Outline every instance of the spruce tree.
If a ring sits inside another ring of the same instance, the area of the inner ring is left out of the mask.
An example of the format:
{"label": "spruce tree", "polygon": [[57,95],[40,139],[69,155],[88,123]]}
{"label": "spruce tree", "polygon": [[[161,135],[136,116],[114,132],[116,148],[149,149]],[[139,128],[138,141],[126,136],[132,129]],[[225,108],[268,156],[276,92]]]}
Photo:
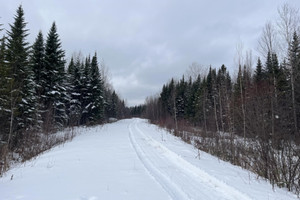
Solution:
{"label": "spruce tree", "polygon": [[92,100],[92,96],[91,77],[91,64],[90,57],[87,57],[85,61],[82,78],[82,86],[83,84],[82,93],[82,111],[81,124],[85,124],[89,122],[90,114],[91,116]]}
{"label": "spruce tree", "polygon": [[185,117],[187,102],[187,93],[189,89],[188,90],[187,85],[184,78],[184,75],[178,84],[177,82],[176,89],[176,110],[177,118],[179,119],[183,119]]}
{"label": "spruce tree", "polygon": [[196,107],[196,100],[197,96],[196,95],[198,90],[200,86],[201,80],[200,75],[198,75],[197,79],[194,81],[193,82],[191,76],[189,80],[188,86],[190,89],[189,95],[188,96],[187,111],[187,115],[189,119],[195,123],[197,120],[195,119]]}
{"label": "spruce tree", "polygon": [[42,84],[42,88],[44,88],[43,97],[43,102],[45,111],[44,120],[48,122],[47,124],[50,124],[50,130],[54,124],[54,128],[60,128],[65,125],[68,119],[66,112],[66,104],[68,100],[66,85],[66,76],[64,68],[65,63],[64,56],[65,54],[61,47],[61,44],[55,23],[53,23],[51,28],[48,34],[45,47],[45,68],[47,72],[47,76],[44,83]]}
{"label": "spruce tree", "polygon": [[264,76],[262,64],[260,58],[258,58],[255,72],[254,73],[254,80],[256,84],[260,83],[264,78]]}
{"label": "spruce tree", "polygon": [[224,132],[227,127],[223,126],[225,125],[225,121],[229,118],[230,113],[229,112],[229,96],[231,85],[230,86],[232,80],[228,79],[228,73],[226,68],[225,65],[222,65],[217,74],[217,86],[218,112],[219,117],[220,121],[220,130]]}
{"label": "spruce tree", "polygon": [[72,57],[68,66],[67,72],[69,76],[73,74],[75,66],[74,59],[73,57]]}
{"label": "spruce tree", "polygon": [[70,102],[69,111],[69,115],[70,125],[80,125],[81,123],[82,107],[82,100],[83,96],[82,91],[83,91],[82,78],[82,70],[83,66],[78,58],[74,64],[73,58],[72,58],[68,68],[69,84],[69,89],[68,87],[69,92]]}
{"label": "spruce tree", "polygon": [[13,141],[16,146],[20,138],[22,139],[25,130],[31,130],[35,128],[37,116],[36,105],[37,101],[34,86],[33,74],[28,62],[29,50],[29,45],[27,41],[26,43],[26,38],[28,35],[26,27],[26,23],[24,19],[24,13],[22,7],[23,6],[19,6],[16,13],[14,23],[10,26],[11,30],[7,32],[8,37],[7,40],[7,50],[6,56],[8,71],[8,76],[10,80],[10,107],[10,129],[8,142]]}
{"label": "spruce tree", "polygon": [[45,68],[45,50],[43,36],[42,32],[40,31],[32,47],[32,52],[30,58],[30,64],[34,74],[34,79],[36,83],[36,90],[39,97],[42,92],[43,88],[42,87],[44,84],[47,77],[47,72]]}
{"label": "spruce tree", "polygon": [[115,92],[114,90],[111,96],[111,100],[110,104],[111,102],[110,109],[111,107],[110,112],[110,117],[117,118],[118,114],[117,111],[118,113],[118,107],[117,109],[118,103],[118,97],[116,93]]}
{"label": "spruce tree", "polygon": [[45,85],[45,82],[47,78],[47,72],[45,68],[45,48],[43,36],[42,32],[40,31],[37,36],[35,41],[32,47],[30,58],[30,66],[33,72],[33,79],[35,83],[34,87],[35,89],[37,101],[37,105],[36,110],[37,108],[37,113],[36,117],[38,124],[38,128],[41,129],[43,121],[42,122],[43,104],[41,95],[45,92],[44,91],[43,85]]}
{"label": "spruce tree", "polygon": [[299,123],[300,117],[300,104],[300,83],[299,85],[300,79],[300,45],[298,36],[296,32],[294,32],[293,39],[289,49],[288,56],[288,64],[290,68],[291,93],[292,101],[292,107],[294,123],[294,133],[300,134],[298,133],[299,127],[298,129],[300,122]]}
{"label": "spruce tree", "polygon": [[91,64],[91,87],[92,91],[91,98],[92,96],[91,115],[90,120],[95,123],[98,122],[102,122],[104,118],[104,109],[103,90],[103,85],[99,71],[97,57],[96,52],[92,59]]}
{"label": "spruce tree", "polygon": [[7,138],[9,130],[9,126],[10,110],[10,104],[9,100],[10,94],[10,86],[9,82],[7,78],[8,74],[8,71],[7,66],[5,62],[5,54],[6,48],[5,41],[5,37],[3,36],[2,40],[1,38],[0,55],[0,104],[0,128],[1,126],[0,133],[0,141],[3,142],[7,141]]}

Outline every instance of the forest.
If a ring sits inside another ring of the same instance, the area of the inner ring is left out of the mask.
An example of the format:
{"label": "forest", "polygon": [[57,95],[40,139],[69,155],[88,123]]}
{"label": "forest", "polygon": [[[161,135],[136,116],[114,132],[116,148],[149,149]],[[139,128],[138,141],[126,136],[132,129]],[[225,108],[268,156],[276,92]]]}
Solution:
{"label": "forest", "polygon": [[254,65],[251,51],[243,52],[239,44],[237,50],[237,59],[238,72],[236,76],[232,76],[224,64],[219,68],[209,67],[207,71],[196,66],[192,65],[187,76],[183,76],[180,80],[172,79],[162,87],[161,91],[158,95],[147,98],[145,105],[136,108],[137,112],[141,111],[144,116],[160,126],[165,127],[184,140],[193,144],[198,148],[217,156],[222,159],[250,170],[267,179],[274,185],[287,188],[292,191],[300,192],[300,52],[299,33],[300,23],[298,10],[289,6],[287,3],[278,9],[279,21],[275,23],[267,22],[258,43],[260,54]]}
{"label": "forest", "polygon": [[[237,46],[237,74],[231,74],[225,64],[217,68],[212,66],[205,69],[199,65],[191,66],[189,73],[178,80],[173,78],[163,86],[159,94],[147,98],[144,105],[128,108],[107,80],[105,69],[96,53],[86,57],[76,53],[68,62],[54,21],[45,38],[40,31],[32,45],[28,43],[27,38],[29,34],[23,8],[19,6],[14,17],[14,21],[6,32],[0,26],[0,30],[4,35],[1,40],[0,51],[0,177],[14,161],[22,162],[30,159],[44,151],[73,137],[72,126],[90,126],[107,123],[112,120],[130,117],[144,117],[168,130],[199,149],[217,156],[221,159],[250,170],[274,184],[300,194],[300,32],[300,15],[297,9],[285,4],[278,9],[278,21],[267,22],[258,41],[259,56],[254,60],[251,50],[244,52],[241,46]],[[65,138],[56,138],[54,133],[67,128],[71,134]]]}
{"label": "forest", "polygon": [[24,161],[29,159],[59,143],[63,142],[69,138],[58,139],[50,136],[54,133],[65,128],[82,125],[94,125],[108,122],[110,118],[124,118],[126,110],[124,101],[120,99],[111,85],[107,82],[104,71],[105,66],[99,66],[98,57],[96,53],[92,56],[88,56],[84,58],[78,54],[71,58],[68,64],[65,57],[65,52],[62,47],[56,25],[54,21],[45,39],[42,32],[39,32],[34,43],[31,45],[26,41],[30,31],[26,29],[27,22],[25,20],[23,7],[19,6],[14,17],[14,23],[10,24],[10,28],[2,38],[0,48],[0,156],[0,174],[8,169],[9,165],[12,160],[17,160]]}

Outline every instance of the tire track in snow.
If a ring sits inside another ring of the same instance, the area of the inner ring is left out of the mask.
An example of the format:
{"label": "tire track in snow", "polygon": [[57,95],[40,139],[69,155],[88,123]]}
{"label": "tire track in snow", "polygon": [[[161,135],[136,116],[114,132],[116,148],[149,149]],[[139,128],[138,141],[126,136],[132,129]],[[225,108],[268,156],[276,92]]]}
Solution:
{"label": "tire track in snow", "polygon": [[132,124],[130,124],[128,128],[129,128],[129,135],[130,141],[138,157],[142,163],[145,168],[149,173],[162,187],[169,195],[171,199],[175,200],[190,199],[187,194],[186,194],[175,184],[171,181],[169,177],[164,174],[154,165],[151,162],[147,157],[141,147],[137,142],[132,131]]}
{"label": "tire track in snow", "polygon": [[[137,120],[134,124],[135,130],[145,139],[147,140],[148,144],[152,146],[155,151],[159,148],[164,151],[163,155],[165,159],[169,161],[174,167],[178,169],[178,171],[182,172],[184,176],[188,177],[193,183],[198,183],[198,187],[204,184],[209,187],[217,193],[222,194],[223,199],[246,200],[251,200],[251,198],[245,194],[241,192],[221,181],[195,166],[178,155],[150,136],[146,135],[137,125]],[[188,193],[182,189],[180,190],[184,193]],[[160,156],[161,153],[157,152],[157,156]],[[193,194],[189,194],[186,196],[194,196]],[[191,187],[195,187],[195,185],[191,185]],[[173,183],[175,186],[176,184],[174,181]],[[197,190],[193,190],[197,192]],[[197,196],[200,194],[196,194]],[[215,194],[211,194],[212,196]],[[179,186],[176,187],[179,188]]]}

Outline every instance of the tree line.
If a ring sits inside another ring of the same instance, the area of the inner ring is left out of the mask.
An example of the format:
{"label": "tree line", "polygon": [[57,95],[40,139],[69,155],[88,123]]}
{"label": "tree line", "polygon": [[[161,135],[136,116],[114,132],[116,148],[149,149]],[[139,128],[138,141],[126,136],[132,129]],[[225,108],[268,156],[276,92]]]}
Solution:
{"label": "tree line", "polygon": [[22,154],[24,150],[24,146],[28,147],[34,143],[41,143],[40,139],[37,139],[39,133],[43,133],[50,134],[65,127],[81,125],[91,125],[104,123],[110,118],[123,118],[126,112],[125,103],[105,80],[105,74],[101,73],[97,55],[89,56],[84,59],[79,56],[72,58],[68,65],[65,59],[65,52],[62,48],[61,42],[57,30],[57,26],[53,22],[45,40],[41,31],[39,32],[32,46],[26,41],[30,31],[27,29],[22,6],[19,6],[14,17],[14,23],[10,24],[10,28],[2,38],[0,46],[0,156],[0,173],[8,165],[7,158],[13,152]]}
{"label": "tree line", "polygon": [[[274,45],[276,41],[265,28],[261,39],[259,43],[263,50],[261,54],[264,60],[257,59],[255,69],[252,71],[251,53],[247,53],[245,61],[238,56],[238,72],[236,77],[232,77],[224,64],[219,68],[209,67],[208,74],[193,74],[193,76],[184,76],[179,80],[172,79],[162,87],[160,94],[146,99],[144,116],[157,123],[174,131],[174,134],[182,137],[189,142],[193,142],[197,147],[218,156],[223,159],[251,170],[268,179],[272,183],[300,193],[300,71],[300,58],[299,23],[293,26],[291,22],[286,24],[285,30],[290,31],[284,35],[288,37],[286,49],[282,50],[275,50]],[[286,21],[299,20],[299,13],[286,4],[279,9],[281,26]],[[283,58],[279,62],[278,53]],[[266,27],[270,28],[269,22]]]}

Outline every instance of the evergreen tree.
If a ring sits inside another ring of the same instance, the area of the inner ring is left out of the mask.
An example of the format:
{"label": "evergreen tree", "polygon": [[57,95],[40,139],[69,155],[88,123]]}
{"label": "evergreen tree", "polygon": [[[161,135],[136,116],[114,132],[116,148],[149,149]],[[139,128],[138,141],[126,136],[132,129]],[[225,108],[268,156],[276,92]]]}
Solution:
{"label": "evergreen tree", "polygon": [[218,100],[218,96],[216,80],[216,69],[213,69],[210,67],[209,73],[208,73],[206,81],[207,97],[207,102],[204,104],[206,104],[207,116],[208,121],[207,122],[208,127],[210,127],[215,130],[219,131],[218,122],[217,112]]}
{"label": "evergreen tree", "polygon": [[299,85],[300,79],[300,45],[298,36],[296,32],[294,32],[293,39],[289,49],[288,58],[289,58],[288,62],[290,69],[291,93],[293,117],[294,121],[294,133],[298,133],[298,127],[300,123],[299,121],[300,119],[300,110],[299,106],[300,102],[300,83]]}
{"label": "evergreen tree", "polygon": [[45,50],[43,36],[41,31],[40,31],[32,47],[32,51],[30,59],[31,68],[32,68],[34,75],[34,79],[36,83],[36,90],[38,95],[40,96],[41,93],[43,88],[40,88],[45,84],[45,80],[47,76],[47,73],[45,67]]}
{"label": "evergreen tree", "polygon": [[111,102],[110,109],[111,107],[110,112],[110,117],[117,118],[118,112],[117,114],[118,108],[118,100],[119,100],[117,95],[116,94],[114,90],[111,96]]}
{"label": "evergreen tree", "polygon": [[5,62],[5,55],[6,47],[5,42],[5,38],[4,35],[1,41],[0,52],[0,102],[0,128],[1,126],[0,133],[0,141],[2,142],[7,141],[7,137],[9,132],[9,126],[10,110],[10,103],[9,99],[10,95],[10,86],[9,82],[7,78],[8,74],[8,70],[7,66]]}
{"label": "evergreen tree", "polygon": [[218,103],[218,113],[220,121],[219,124],[220,127],[223,132],[224,132],[226,127],[226,129],[230,128],[225,126],[226,123],[224,122],[228,121],[231,116],[228,115],[230,115],[229,104],[231,89],[231,80],[226,68],[225,65],[222,65],[220,69],[218,70],[217,79],[217,83]]}
{"label": "evergreen tree", "polygon": [[196,123],[197,120],[195,120],[197,101],[197,91],[198,91],[200,87],[201,81],[200,75],[198,75],[196,80],[193,83],[190,76],[189,84],[190,89],[190,93],[188,97],[187,112],[188,118],[195,123]]}
{"label": "evergreen tree", "polygon": [[280,71],[279,66],[278,58],[276,53],[274,53],[273,52],[272,57],[273,72],[275,80],[277,81]]}
{"label": "evergreen tree", "polygon": [[255,72],[254,75],[254,80],[256,84],[260,83],[264,78],[263,68],[260,58],[258,58],[258,59]]}
{"label": "evergreen tree", "polygon": [[68,70],[69,76],[69,88],[70,104],[69,113],[70,125],[80,125],[81,121],[82,109],[82,100],[83,96],[82,91],[83,87],[82,82],[82,69],[83,67],[78,57],[77,61],[76,59],[75,65],[72,57]]}
{"label": "evergreen tree", "polygon": [[74,71],[75,66],[74,59],[72,56],[70,63],[69,63],[67,71],[68,75],[71,75],[75,72]]}
{"label": "evergreen tree", "polygon": [[198,120],[199,118],[200,124],[203,128],[206,134],[208,129],[207,126],[207,110],[208,112],[207,105],[207,93],[208,95],[207,88],[207,77],[204,77],[202,82],[201,83],[199,90],[197,92],[197,98],[196,100],[197,104],[196,108],[197,108],[196,116]]}
{"label": "evergreen tree", "polygon": [[234,92],[233,96],[234,106],[234,116],[235,122],[234,120],[235,132],[238,133],[243,133],[244,138],[246,133],[246,128],[245,109],[245,83],[243,75],[244,74],[242,70],[241,65],[239,65],[239,69],[237,79],[234,86]]}
{"label": "evergreen tree", "polygon": [[34,83],[32,70],[29,66],[28,62],[28,58],[29,46],[27,41],[26,43],[27,32],[23,9],[20,5],[16,13],[14,23],[10,25],[11,31],[8,31],[6,61],[7,59],[8,75],[10,82],[10,90],[11,92],[9,102],[10,100],[10,128],[9,137],[8,141],[13,140],[15,146],[21,138],[22,139],[25,130],[31,130],[35,127],[37,116],[36,105],[37,101],[34,88],[35,83]]}
{"label": "evergreen tree", "polygon": [[103,85],[99,71],[97,57],[96,52],[92,59],[91,64],[91,90],[92,88],[91,94],[92,100],[91,111],[91,115],[90,120],[95,123],[96,122],[102,122],[104,118],[104,106],[103,89]]}
{"label": "evergreen tree", "polygon": [[41,96],[43,93],[44,88],[41,86],[45,85],[45,83],[47,76],[47,72],[45,68],[45,49],[43,35],[41,31],[38,34],[36,39],[32,47],[30,58],[30,66],[33,72],[33,79],[35,83],[34,87],[35,89],[37,101],[37,105],[36,110],[37,110],[37,114],[36,118],[40,129],[42,124],[42,116],[41,118],[43,108]]}
{"label": "evergreen tree", "polygon": [[83,88],[82,89],[82,112],[81,123],[83,124],[88,123],[88,119],[89,121],[92,105],[92,96],[91,77],[91,64],[90,57],[87,57],[85,61],[83,72],[82,81]]}
{"label": "evergreen tree", "polygon": [[185,81],[184,77],[184,75],[178,84],[177,82],[176,89],[176,113],[178,119],[182,119],[184,118],[186,113],[187,99],[187,93],[189,89],[188,90],[187,85]]}
{"label": "evergreen tree", "polygon": [[238,72],[237,79],[234,85],[234,96],[235,100],[240,99],[241,95],[241,91],[242,93],[244,89],[243,83],[242,85],[243,81],[243,78],[241,66],[239,66],[239,70]]}
{"label": "evergreen tree", "polygon": [[66,104],[68,100],[66,85],[66,76],[64,68],[65,63],[64,56],[64,52],[61,47],[61,44],[55,23],[53,23],[51,28],[48,34],[45,47],[45,68],[47,72],[47,77],[45,77],[45,81],[42,86],[44,89],[43,95],[42,93],[44,108],[45,110],[44,121],[47,121],[47,127],[50,123],[50,130],[53,124],[55,128],[61,128],[67,122],[68,118],[66,112]]}

